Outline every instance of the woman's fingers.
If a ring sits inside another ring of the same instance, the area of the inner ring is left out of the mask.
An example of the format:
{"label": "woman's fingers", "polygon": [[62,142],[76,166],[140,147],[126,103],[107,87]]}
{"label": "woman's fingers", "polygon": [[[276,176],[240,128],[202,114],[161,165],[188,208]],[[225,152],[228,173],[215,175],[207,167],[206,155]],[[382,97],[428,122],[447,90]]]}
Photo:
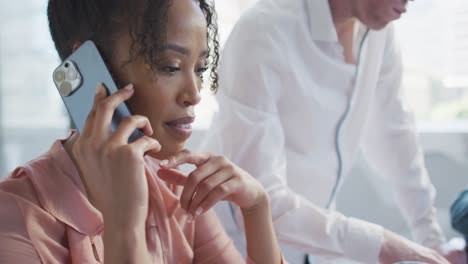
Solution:
{"label": "woman's fingers", "polygon": [[197,216],[205,212],[213,207],[218,202],[223,200],[227,200],[229,196],[236,192],[240,185],[239,181],[229,180],[219,185],[209,193],[203,201],[199,204],[194,206],[192,215]]}
{"label": "woman's fingers", "polygon": [[151,125],[147,117],[139,115],[134,115],[125,118],[119,125],[115,132],[111,135],[111,141],[115,140],[120,143],[125,144],[128,142],[129,138],[133,132],[137,129],[142,129],[147,136],[152,135],[152,130]]}
{"label": "woman's fingers", "polygon": [[[187,182],[184,187],[183,191],[180,198],[181,207],[186,210],[188,210],[191,202],[195,195],[195,192],[198,192],[199,187],[200,183],[204,182],[208,177],[212,177],[220,168],[220,164],[216,163],[216,158],[210,158],[203,164],[198,167],[188,175]],[[208,186],[204,186],[203,188],[210,187]]]}
{"label": "woman's fingers", "polygon": [[[242,208],[248,208],[255,205],[261,192],[261,185],[252,180],[249,180],[249,175],[237,167],[223,156],[214,156],[208,153],[192,153],[186,150],[167,160],[159,162],[163,170],[168,170],[182,164],[188,163],[198,166],[187,178],[185,184],[182,179],[178,184],[184,184],[184,188],[181,195],[180,200],[181,207],[187,211],[190,215],[196,216],[209,209],[219,201],[228,199],[234,202]],[[167,174],[163,177],[170,177]]]}
{"label": "woman's fingers", "polygon": [[156,152],[160,151],[161,147],[160,143],[157,140],[147,136],[143,136],[131,144],[137,151],[137,152],[142,154],[143,156],[145,152],[153,151],[151,152]]}
{"label": "woman's fingers", "polygon": [[160,166],[166,168],[174,168],[178,166],[186,163],[196,165],[197,167],[201,165],[207,161],[210,157],[212,155],[208,153],[192,152],[188,150],[183,150],[171,158],[167,160],[164,160],[160,162]]}
{"label": "woman's fingers", "polygon": [[[112,118],[117,107],[122,103],[129,99],[133,94],[133,86],[134,85],[130,84],[125,87],[114,93],[98,101],[95,107],[95,110],[93,126],[93,134],[103,136],[108,134],[111,132],[111,128]],[[107,94],[104,90],[104,94],[108,95]]]}
{"label": "woman's fingers", "polygon": [[158,177],[167,182],[168,183],[173,184],[179,186],[183,186],[186,184],[187,180],[187,176],[183,173],[177,170],[173,169],[159,169],[157,173]]}
{"label": "woman's fingers", "polygon": [[232,171],[228,169],[222,169],[213,174],[200,183],[196,188],[196,192],[193,196],[192,200],[190,202],[188,207],[187,212],[193,215],[201,211],[197,211],[202,203],[212,192],[216,192],[217,188],[221,185],[231,180],[232,178]]}

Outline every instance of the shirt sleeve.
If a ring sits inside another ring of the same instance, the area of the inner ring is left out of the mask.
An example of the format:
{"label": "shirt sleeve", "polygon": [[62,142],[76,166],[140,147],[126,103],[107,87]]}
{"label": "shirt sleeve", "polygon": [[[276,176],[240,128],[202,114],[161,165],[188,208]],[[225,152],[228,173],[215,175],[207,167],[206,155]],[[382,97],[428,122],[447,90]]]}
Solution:
{"label": "shirt sleeve", "polygon": [[223,263],[232,264],[245,263],[245,261],[235,247],[232,241],[225,232],[222,226],[219,222],[213,210],[210,210],[199,216],[196,221],[194,253],[194,263],[197,264]]}
{"label": "shirt sleeve", "polygon": [[0,190],[0,263],[23,263],[38,264],[42,263],[39,256],[30,239],[23,221],[23,215],[15,199],[11,195]]}
{"label": "shirt sleeve", "polygon": [[[288,187],[286,171],[286,153],[285,148],[286,140],[281,120],[279,116],[280,94],[289,92],[288,85],[282,77],[288,74],[288,63],[285,54],[288,50],[282,46],[281,37],[269,35],[270,33],[245,23],[245,19],[237,25],[225,47],[220,66],[220,89],[217,96],[220,108],[213,121],[201,149],[223,154],[248,172],[262,183],[270,198],[275,229],[278,239],[306,252],[322,257],[331,258],[346,257],[362,263],[376,263],[379,255],[383,231],[382,227],[360,220],[346,217],[340,213],[322,209],[296,193]],[[310,174],[305,170],[303,178]],[[249,30],[263,32],[258,34]],[[260,39],[253,37],[261,35]],[[243,223],[238,219],[238,224]]]}
{"label": "shirt sleeve", "polygon": [[363,140],[362,149],[370,167],[387,179],[393,184],[399,206],[412,231],[413,236],[417,242],[432,248],[440,246],[445,240],[440,226],[436,218],[436,210],[434,206],[435,189],[430,180],[425,167],[423,153],[420,147],[413,115],[405,109],[401,96],[402,65],[401,54],[396,44],[393,27],[388,30],[384,57],[373,105],[370,110],[367,128]]}

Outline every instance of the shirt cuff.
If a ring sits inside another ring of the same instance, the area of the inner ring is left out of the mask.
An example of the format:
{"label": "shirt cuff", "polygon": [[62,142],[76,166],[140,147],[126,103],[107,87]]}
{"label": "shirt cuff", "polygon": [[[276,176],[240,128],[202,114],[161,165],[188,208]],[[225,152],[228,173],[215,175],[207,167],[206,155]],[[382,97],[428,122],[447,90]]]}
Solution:
{"label": "shirt cuff", "polygon": [[416,242],[426,247],[434,249],[438,249],[440,247],[445,243],[446,243],[446,239],[440,226],[435,220],[431,221],[427,221],[427,223],[420,223],[417,227],[413,227],[412,234]]}
{"label": "shirt cuff", "polygon": [[344,248],[344,256],[345,256],[362,263],[378,263],[381,248],[383,239],[383,234],[384,230],[381,226],[360,220],[353,218],[347,218],[347,227],[345,235]]}

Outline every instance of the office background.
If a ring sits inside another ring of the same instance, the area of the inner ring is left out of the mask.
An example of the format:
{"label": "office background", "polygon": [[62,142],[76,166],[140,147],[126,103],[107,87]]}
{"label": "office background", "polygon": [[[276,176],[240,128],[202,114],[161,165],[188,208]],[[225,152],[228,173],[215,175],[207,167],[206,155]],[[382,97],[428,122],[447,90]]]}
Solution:
{"label": "office background", "polygon": [[[405,68],[403,95],[407,106],[415,112],[428,167],[433,182],[438,190],[436,204],[440,221],[449,237],[456,235],[449,226],[448,207],[460,190],[468,186],[468,2],[463,0],[427,0],[410,2],[408,14],[396,23],[397,35],[401,43]],[[48,31],[45,0],[30,0],[14,1],[0,0],[0,89],[0,178],[13,169],[47,150],[53,141],[67,135],[69,120],[60,98],[51,80],[51,73],[59,62]],[[358,217],[378,223],[401,234],[408,235],[408,230],[394,203],[393,195],[386,182],[367,167],[365,161],[361,159],[356,164],[351,175],[346,180],[338,197],[338,209],[347,215]],[[236,20],[255,0],[238,0],[234,1],[216,0],[222,40],[224,42]],[[196,132],[188,145],[195,146],[210,124],[211,118],[217,107],[215,99],[205,89],[202,103],[197,109]]]}

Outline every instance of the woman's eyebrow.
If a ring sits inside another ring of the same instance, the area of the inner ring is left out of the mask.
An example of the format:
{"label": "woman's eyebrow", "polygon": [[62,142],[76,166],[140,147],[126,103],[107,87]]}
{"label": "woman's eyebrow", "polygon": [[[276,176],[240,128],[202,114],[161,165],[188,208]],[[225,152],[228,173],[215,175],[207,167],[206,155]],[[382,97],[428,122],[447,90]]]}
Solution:
{"label": "woman's eyebrow", "polygon": [[[190,50],[182,46],[175,44],[170,43],[163,45],[162,49],[163,51],[167,50],[171,50],[179,53],[186,56],[190,55]],[[206,57],[208,54],[208,50],[203,50],[200,54],[199,56],[202,57]]]}

